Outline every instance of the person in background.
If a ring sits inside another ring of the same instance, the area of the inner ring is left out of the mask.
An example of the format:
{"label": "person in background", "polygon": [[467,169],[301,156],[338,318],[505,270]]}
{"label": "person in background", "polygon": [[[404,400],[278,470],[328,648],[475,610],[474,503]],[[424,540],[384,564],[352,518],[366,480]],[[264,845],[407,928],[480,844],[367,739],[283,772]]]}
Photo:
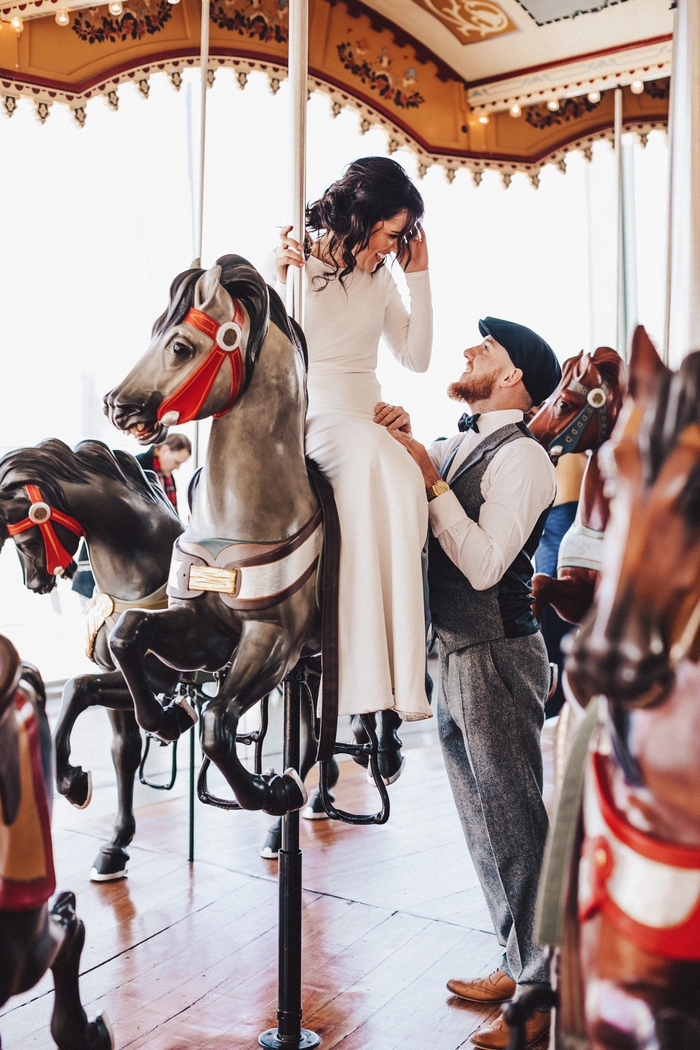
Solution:
{"label": "person in background", "polygon": [[162,487],[177,513],[178,509],[176,484],[172,473],[190,458],[192,450],[190,441],[186,436],[180,433],[169,433],[163,442],[159,445],[153,445],[145,452],[135,457],[144,470],[151,470],[155,472]]}
{"label": "person in background", "polygon": [[[559,547],[564,536],[573,523],[576,515],[582,479],[587,463],[587,455],[583,453],[574,453],[560,456],[556,466],[557,494],[547,519],[542,537],[535,553],[535,563],[536,571],[556,578]],[[543,613],[540,626],[550,662],[558,666],[558,680],[556,689],[545,704],[545,718],[551,718],[558,714],[565,701],[562,685],[562,676],[564,656],[561,650],[561,640],[574,629],[575,625],[564,620],[557,614],[552,606],[547,606]]]}

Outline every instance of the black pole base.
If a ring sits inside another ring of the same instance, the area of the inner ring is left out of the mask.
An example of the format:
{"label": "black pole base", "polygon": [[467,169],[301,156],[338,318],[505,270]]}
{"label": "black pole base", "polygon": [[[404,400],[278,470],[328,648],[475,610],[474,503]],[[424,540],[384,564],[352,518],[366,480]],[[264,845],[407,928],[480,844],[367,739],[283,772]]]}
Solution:
{"label": "black pole base", "polygon": [[322,1039],[315,1033],[306,1029],[301,1029],[299,1039],[292,1042],[280,1039],[278,1027],[264,1031],[258,1038],[259,1044],[263,1047],[273,1050],[309,1050],[320,1045]]}

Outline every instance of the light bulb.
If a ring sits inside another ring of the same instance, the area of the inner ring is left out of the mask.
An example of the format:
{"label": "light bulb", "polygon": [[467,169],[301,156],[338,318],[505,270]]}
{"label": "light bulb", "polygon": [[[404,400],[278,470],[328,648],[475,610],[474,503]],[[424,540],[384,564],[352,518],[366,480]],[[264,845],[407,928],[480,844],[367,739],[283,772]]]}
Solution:
{"label": "light bulb", "polygon": [[120,0],[113,0],[108,6],[108,10],[111,15],[115,17],[119,17],[123,12],[123,5]]}
{"label": "light bulb", "polygon": [[483,115],[479,117],[479,122],[483,125],[488,125],[489,121],[489,117],[487,115]]}
{"label": "light bulb", "polygon": [[645,90],[643,81],[636,79],[631,83],[630,88],[631,92],[637,95],[642,94]]}
{"label": "light bulb", "polygon": [[514,104],[510,109],[510,113],[511,117],[515,118],[519,118],[522,113],[522,109],[518,104]]}
{"label": "light bulb", "polygon": [[594,104],[599,102],[601,98],[601,94],[598,90],[594,90],[588,93],[587,98],[589,102]]}
{"label": "light bulb", "polygon": [[15,16],[11,19],[10,24],[13,30],[18,34],[22,32],[24,28],[23,20],[19,16]]}
{"label": "light bulb", "polygon": [[179,1],[181,0],[169,0],[169,3],[173,6],[181,2]]}
{"label": "light bulb", "polygon": [[60,26],[64,27],[68,25],[70,21],[69,15],[65,9],[59,9],[56,14],[55,19],[56,23]]}
{"label": "light bulb", "polygon": [[552,99],[547,102],[547,107],[550,111],[554,112],[558,111],[560,107],[560,102],[556,99]]}

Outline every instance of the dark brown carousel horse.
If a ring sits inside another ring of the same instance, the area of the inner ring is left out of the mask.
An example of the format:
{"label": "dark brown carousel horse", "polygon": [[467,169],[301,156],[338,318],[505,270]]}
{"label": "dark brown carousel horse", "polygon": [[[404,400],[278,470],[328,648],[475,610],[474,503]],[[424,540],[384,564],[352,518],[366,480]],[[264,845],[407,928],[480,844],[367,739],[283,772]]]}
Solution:
{"label": "dark brown carousel horse", "polygon": [[[125,876],[128,858],[126,848],[134,837],[133,786],[141,757],[142,743],[129,691],[111,656],[108,641],[110,631],[124,607],[163,607],[172,543],[184,528],[159,486],[146,477],[134,457],[96,441],[83,441],[73,450],[56,438],[33,447],[14,450],[0,460],[0,517],[5,535],[14,538],[27,588],[42,595],[53,590],[60,575],[72,576],[75,568],[74,556],[81,536],[85,536],[98,591],[88,611],[88,655],[104,673],[81,675],[67,682],[55,735],[57,790],[79,809],[88,806],[92,793],[90,772],[70,763],[71,733],[77,717],[92,705],[106,708],[113,730],[112,753],[117,778],[118,808],[112,840],[100,849],[90,874],[94,881],[107,881]],[[179,676],[154,657],[147,658],[148,676],[158,691],[173,699]]]}
{"label": "dark brown carousel horse", "polygon": [[54,977],[55,1001],[50,1030],[59,1050],[109,1050],[114,1046],[108,1020],[104,1014],[89,1023],[80,1001],[78,978],[80,958],[85,938],[85,927],[75,913],[75,897],[70,891],[57,894],[50,908],[48,902],[55,889],[50,822],[52,791],[50,735],[44,709],[45,700],[41,678],[35,669],[22,665],[11,643],[0,635],[0,1005],[33,987],[50,967]]}
{"label": "dark brown carousel horse", "polygon": [[608,519],[608,502],[605,496],[597,451],[611,434],[626,392],[626,366],[618,354],[608,347],[599,347],[593,355],[581,353],[565,362],[562,369],[562,379],[558,387],[527,425],[548,451],[555,464],[561,454],[576,452],[590,452],[581,488],[581,495],[575,522],[563,538],[560,548],[556,579],[537,572],[533,578],[534,612],[539,621],[545,607],[551,604],[561,618],[572,623],[580,623],[592,603],[595,586],[598,578],[603,537]]}
{"label": "dark brown carousel horse", "polygon": [[[322,646],[318,569],[324,529],[317,491],[308,473],[304,450],[306,402],[306,353],[302,332],[288,317],[278,296],[244,258],[223,256],[211,270],[186,270],[172,283],[168,308],[155,324],[151,346],[125,380],[105,397],[106,412],[118,429],[133,432],[143,444],[158,442],[169,425],[214,416],[205,463],[190,494],[191,514],[187,530],[175,544],[169,585],[170,607],[161,613],[136,610],[124,613],[110,639],[111,650],[132,692],[138,725],[165,740],[174,740],[193,723],[185,711],[161,704],[144,670],[149,650],[175,669],[216,671],[231,664],[217,696],[206,703],[202,713],[202,744],[206,757],[220,769],[241,808],[282,815],[305,806],[307,793],[296,770],[249,772],[236,753],[237,726],[244,713],[294,671],[301,657],[314,655]],[[383,756],[397,750],[394,725],[380,713],[378,737]],[[336,719],[327,719],[324,737],[318,756],[331,757]],[[331,696],[331,668],[324,663],[324,709]],[[375,754],[370,761],[377,781],[382,779]]]}
{"label": "dark brown carousel horse", "polygon": [[562,925],[576,936],[564,938],[560,1003],[565,1039],[587,1041],[596,1050],[698,1050],[700,1037],[700,352],[689,354],[676,374],[665,369],[642,329],[634,340],[629,398],[612,441],[610,472],[613,495],[601,577],[594,606],[576,638],[566,669],[575,695],[590,703],[589,744],[584,734],[581,750],[583,813],[581,838],[573,841],[575,862],[568,886],[568,918]]}

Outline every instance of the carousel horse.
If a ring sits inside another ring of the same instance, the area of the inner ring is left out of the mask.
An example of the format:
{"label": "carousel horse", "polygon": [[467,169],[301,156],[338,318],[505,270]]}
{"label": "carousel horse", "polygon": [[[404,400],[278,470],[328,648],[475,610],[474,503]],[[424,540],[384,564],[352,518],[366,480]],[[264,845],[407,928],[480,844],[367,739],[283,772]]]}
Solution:
{"label": "carousel horse", "polygon": [[51,906],[47,903],[55,890],[50,821],[52,795],[51,772],[51,739],[45,713],[45,699],[42,680],[36,670],[21,664],[13,645],[0,635],[0,1007],[12,996],[29,991],[50,967],[54,977],[55,1001],[50,1030],[59,1050],[110,1050],[114,1045],[106,1014],[89,1023],[79,997],[79,962],[85,938],[85,928],[75,911],[75,897],[70,891],[57,894]]}
{"label": "carousel horse", "polygon": [[[558,987],[562,1046],[589,1045],[596,1049],[698,1050],[700,1038],[700,351],[689,355],[675,374],[664,367],[642,328],[636,330],[631,361],[631,394],[621,415],[606,465],[612,488],[611,518],[605,541],[602,572],[594,606],[575,640],[566,668],[573,695],[589,707],[570,759],[543,878],[540,940],[561,945]],[[557,921],[548,919],[548,905],[556,903]]]}
{"label": "carousel horse", "polygon": [[539,622],[546,606],[550,604],[561,618],[575,624],[580,623],[591,605],[600,567],[601,549],[609,514],[597,452],[610,435],[620,410],[626,390],[626,366],[618,354],[608,347],[599,347],[593,355],[581,353],[563,363],[561,383],[527,425],[556,462],[563,453],[590,452],[581,487],[581,495],[575,521],[563,538],[560,546],[556,579],[537,572],[533,579],[534,613]]}
{"label": "carousel horse", "polygon": [[[134,434],[143,445],[161,440],[168,426],[213,416],[206,462],[191,489],[189,527],[175,544],[168,589],[170,608],[160,612],[134,610],[123,613],[109,644],[130,688],[139,726],[164,740],[172,740],[191,727],[194,714],[160,702],[144,671],[146,654],[152,651],[170,667],[214,671],[231,664],[217,695],[203,706],[201,740],[206,759],[218,766],[241,808],[281,815],[306,806],[307,794],[297,770],[249,772],[236,752],[237,726],[243,714],[293,672],[300,659],[321,650],[322,623],[319,591],[324,525],[320,502],[330,486],[320,478],[312,483],[304,453],[306,398],[306,351],[302,331],[290,320],[278,296],[246,260],[229,254],[208,271],[193,269],[178,275],[171,286],[168,308],[156,322],[150,347],[125,380],[105,397],[105,411],[117,428]],[[318,758],[331,759],[335,739],[332,664],[324,657],[322,719]],[[394,723],[378,714],[379,749],[384,758],[398,750]],[[384,776],[373,754],[371,762],[381,794]],[[200,785],[200,798],[213,801]],[[371,738],[375,728],[364,723]]]}
{"label": "carousel horse", "polygon": [[[142,743],[129,690],[111,657],[107,638],[124,607],[164,607],[172,543],[184,528],[159,486],[146,477],[134,457],[96,441],[82,441],[74,452],[59,439],[50,439],[34,447],[15,450],[0,459],[0,517],[5,535],[13,537],[22,567],[26,587],[39,594],[50,593],[60,575],[71,577],[76,567],[73,558],[81,536],[85,536],[98,589],[88,611],[88,655],[104,673],[83,674],[67,682],[55,735],[57,790],[79,809],[88,806],[92,792],[90,772],[70,764],[70,736],[76,720],[89,706],[106,707],[113,731],[112,754],[118,784],[118,807],[113,838],[99,851],[90,876],[95,881],[108,881],[125,876],[128,858],[126,848],[134,837],[133,786],[141,758]],[[153,657],[147,658],[148,677],[158,691],[172,697],[180,676]]]}

